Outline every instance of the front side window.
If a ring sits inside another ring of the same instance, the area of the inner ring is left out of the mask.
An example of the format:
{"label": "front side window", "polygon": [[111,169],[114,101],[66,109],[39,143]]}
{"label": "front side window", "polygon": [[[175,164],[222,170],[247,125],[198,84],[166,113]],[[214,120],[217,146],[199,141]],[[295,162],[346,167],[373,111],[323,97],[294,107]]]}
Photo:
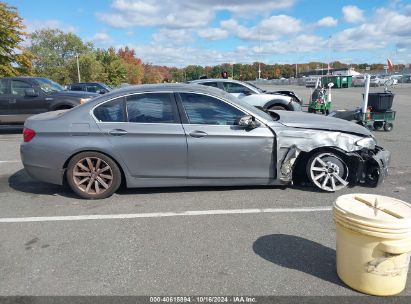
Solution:
{"label": "front side window", "polygon": [[175,123],[176,121],[175,115],[173,109],[173,102],[170,97],[170,93],[149,93],[145,94],[140,94],[129,96],[127,98],[127,105],[128,121],[136,123]]}
{"label": "front side window", "polygon": [[230,105],[218,99],[205,95],[190,93],[181,93],[180,96],[189,121],[192,124],[224,125],[237,125],[240,118],[246,114]]}
{"label": "front side window", "polygon": [[252,93],[252,91],[248,88],[242,85],[237,83],[227,82],[223,82],[223,84],[224,90],[228,92],[229,93],[241,93],[245,94]]}
{"label": "front side window", "polygon": [[38,78],[36,78],[36,80],[42,91],[47,92],[45,93],[62,91],[64,90],[64,88],[55,82],[49,79],[40,77]]}
{"label": "front side window", "polygon": [[18,80],[12,80],[12,95],[24,97],[25,95],[25,90],[28,88],[33,88],[31,87],[33,86],[26,82]]}
{"label": "front side window", "polygon": [[121,97],[108,102],[102,104],[95,108],[94,112],[94,116],[101,122],[125,122],[126,120],[125,110],[124,103],[124,98]]}
{"label": "front side window", "polygon": [[100,88],[98,86],[94,85],[87,85],[86,87],[86,91],[89,92],[91,92],[96,93],[100,91]]}

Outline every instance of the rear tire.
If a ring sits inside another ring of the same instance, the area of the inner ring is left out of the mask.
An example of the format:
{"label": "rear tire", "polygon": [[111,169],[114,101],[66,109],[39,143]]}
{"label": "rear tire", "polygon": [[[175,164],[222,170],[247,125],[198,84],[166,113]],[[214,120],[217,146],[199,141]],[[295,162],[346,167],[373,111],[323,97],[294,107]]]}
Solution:
{"label": "rear tire", "polygon": [[89,199],[102,199],[110,196],[117,191],[121,183],[121,171],[115,162],[109,157],[101,153],[89,151],[91,152],[83,152],[76,155],[69,162],[66,175],[68,184],[73,191],[82,198]]}
{"label": "rear tire", "polygon": [[393,127],[393,123],[387,122],[385,122],[384,125],[384,129],[387,133],[388,132],[392,131]]}
{"label": "rear tire", "polygon": [[380,121],[375,121],[373,124],[374,129],[377,130],[381,130],[384,126],[384,122]]}

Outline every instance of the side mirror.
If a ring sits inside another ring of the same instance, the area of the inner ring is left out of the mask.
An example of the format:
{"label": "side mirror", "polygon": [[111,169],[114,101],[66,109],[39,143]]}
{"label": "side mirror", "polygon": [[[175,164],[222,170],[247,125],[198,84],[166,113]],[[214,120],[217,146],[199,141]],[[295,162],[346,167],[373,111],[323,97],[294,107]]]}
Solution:
{"label": "side mirror", "polygon": [[246,115],[246,116],[241,117],[238,123],[238,125],[247,129],[253,129],[257,127],[257,125],[254,117],[250,115]]}
{"label": "side mirror", "polygon": [[26,88],[25,91],[25,96],[30,97],[37,97],[40,95],[32,88]]}

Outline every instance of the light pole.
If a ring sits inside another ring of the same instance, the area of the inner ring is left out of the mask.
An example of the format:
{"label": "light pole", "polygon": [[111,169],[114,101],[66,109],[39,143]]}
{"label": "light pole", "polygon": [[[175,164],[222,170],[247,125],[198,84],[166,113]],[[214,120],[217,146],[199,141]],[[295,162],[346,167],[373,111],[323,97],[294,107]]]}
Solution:
{"label": "light pole", "polygon": [[77,70],[78,76],[78,80],[79,84],[81,82],[80,71],[79,62],[79,58],[78,54],[76,54]]}
{"label": "light pole", "polygon": [[295,77],[296,80],[298,77],[298,63],[296,63]]}
{"label": "light pole", "polygon": [[327,71],[327,75],[330,75],[330,70],[331,54],[331,40],[332,36],[329,36],[328,41],[328,62]]}
{"label": "light pole", "polygon": [[259,60],[258,65],[258,79],[261,79],[261,62],[260,64],[261,58],[261,35],[260,31],[258,31],[259,39],[259,55],[258,62]]}

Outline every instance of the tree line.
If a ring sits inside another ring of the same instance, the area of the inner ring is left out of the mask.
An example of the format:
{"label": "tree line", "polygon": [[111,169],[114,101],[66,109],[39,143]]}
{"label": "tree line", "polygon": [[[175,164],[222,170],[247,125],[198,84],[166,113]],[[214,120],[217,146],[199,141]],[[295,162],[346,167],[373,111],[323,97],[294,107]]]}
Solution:
{"label": "tree line", "polygon": [[[229,77],[241,80],[253,80],[257,78],[259,68],[263,79],[287,78],[294,77],[296,73],[327,67],[327,63],[317,62],[312,62],[300,64],[267,64],[255,62],[250,64],[231,64],[227,63],[211,66],[190,65],[183,68],[153,65],[142,61],[132,48],[126,47],[117,50],[112,47],[107,49],[95,48],[93,43],[84,41],[73,33],[67,33],[57,29],[41,29],[30,34],[26,33],[22,18],[19,16],[16,8],[8,5],[4,2],[0,2],[0,77],[22,75],[47,77],[61,84],[73,83],[78,81],[77,68],[77,60],[81,76],[81,81],[86,82],[96,81],[103,82],[113,86],[117,86],[123,83],[134,84],[170,82],[183,82],[197,79],[201,77],[214,78],[221,77],[221,72],[226,71]],[[337,61],[332,63],[334,68],[353,67],[358,71],[365,71],[366,67],[370,66],[372,70],[383,69],[384,64],[354,64],[348,65]]]}

